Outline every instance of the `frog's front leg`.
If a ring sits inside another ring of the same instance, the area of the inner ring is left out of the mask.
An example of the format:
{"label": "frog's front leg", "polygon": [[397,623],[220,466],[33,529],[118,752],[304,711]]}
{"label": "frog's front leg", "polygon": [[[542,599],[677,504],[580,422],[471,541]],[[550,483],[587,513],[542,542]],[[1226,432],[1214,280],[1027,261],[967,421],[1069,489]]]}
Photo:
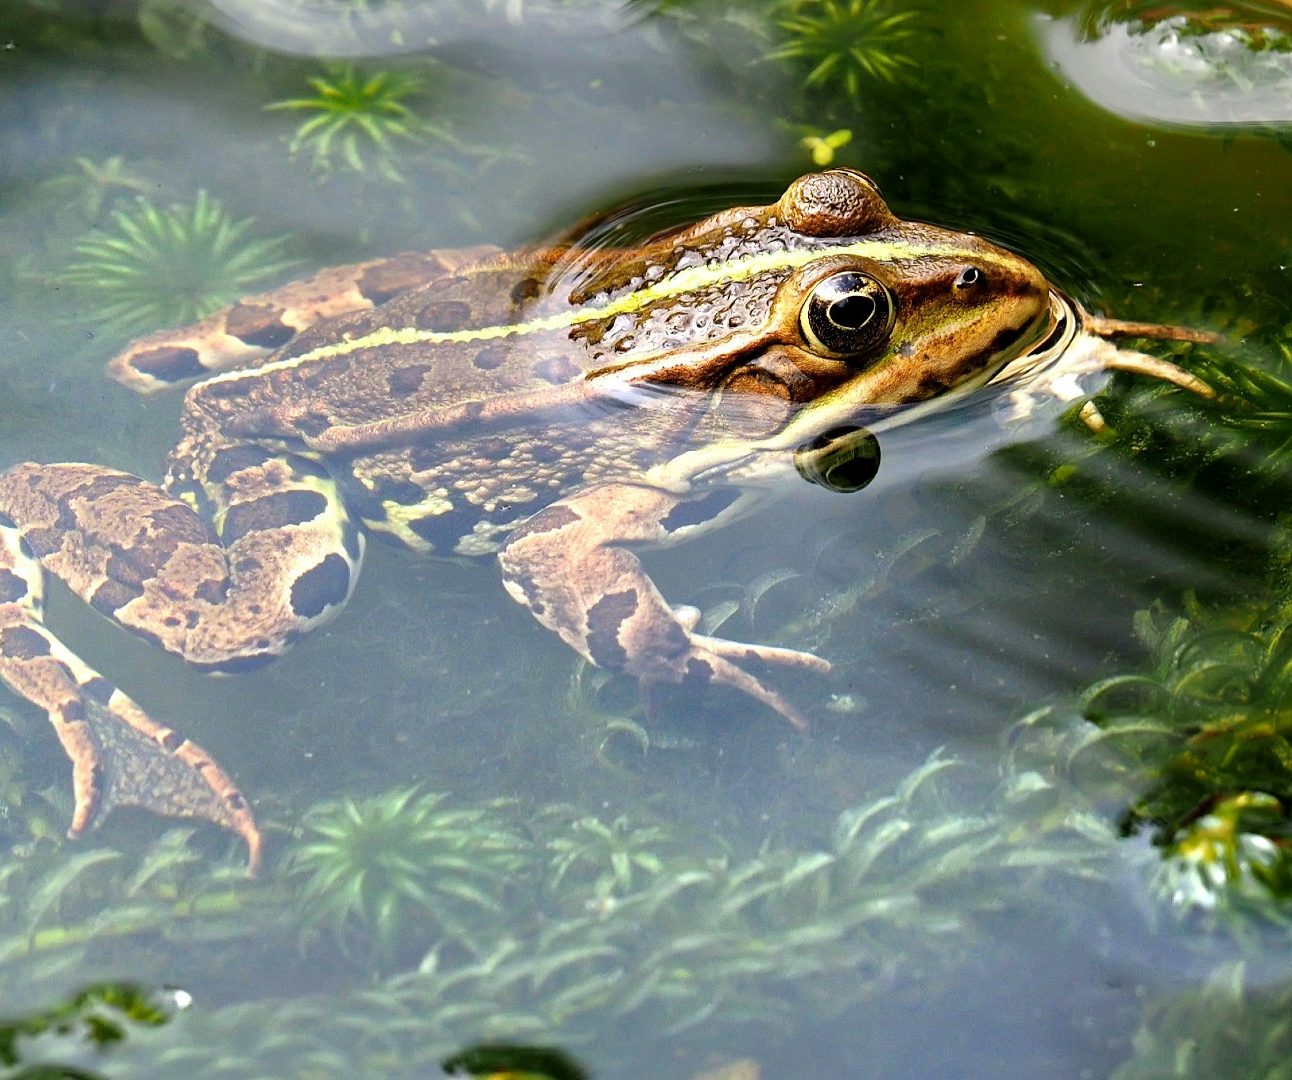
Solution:
{"label": "frog's front leg", "polygon": [[248,843],[253,867],[258,858],[261,838],[250,809],[232,781],[200,747],[146,715],[135,702],[71,652],[43,623],[43,567],[101,613],[175,654],[212,670],[233,670],[277,656],[295,636],[335,613],[347,598],[362,556],[362,537],[346,517],[330,479],[312,463],[247,446],[219,450],[210,469],[220,477],[207,485],[219,508],[213,526],[180,497],[129,474],[87,464],[19,465],[0,476],[0,679],[21,696],[46,710],[72,763],[76,804],[71,831],[73,837],[102,819],[117,804],[135,804],[165,814],[203,817],[238,832]]}
{"label": "frog's front leg", "polygon": [[693,633],[694,618],[669,606],[636,558],[624,545],[662,546],[675,542],[710,519],[730,514],[737,498],[721,490],[685,500],[665,491],[637,485],[609,484],[584,490],[550,505],[513,531],[500,555],[504,584],[512,597],[529,608],[539,621],[596,666],[637,676],[647,690],[660,683],[702,687],[711,682],[731,686],[778,712],[797,728],[806,729],[807,722],[786,700],[741,667],[753,660],[828,673],[829,663],[809,653],[726,640]]}

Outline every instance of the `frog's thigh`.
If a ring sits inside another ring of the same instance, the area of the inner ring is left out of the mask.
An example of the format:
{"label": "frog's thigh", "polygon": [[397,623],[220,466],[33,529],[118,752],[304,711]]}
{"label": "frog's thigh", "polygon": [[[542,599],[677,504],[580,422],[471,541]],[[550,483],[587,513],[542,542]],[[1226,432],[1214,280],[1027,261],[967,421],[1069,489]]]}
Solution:
{"label": "frog's thigh", "polygon": [[541,511],[512,533],[499,557],[508,593],[588,660],[607,669],[625,671],[645,683],[702,684],[713,682],[729,685],[766,704],[801,728],[806,721],[779,695],[738,665],[756,660],[828,672],[828,663],[810,654],[692,634],[693,617],[684,618],[667,603],[627,545],[665,545],[729,498],[712,495],[685,502],[664,491],[629,485],[603,485],[567,497]]}
{"label": "frog's thigh", "polygon": [[0,510],[15,519],[23,539],[43,565],[95,609],[171,653],[210,670],[241,670],[281,654],[295,637],[336,614],[350,594],[362,557],[362,535],[349,519],[331,478],[304,459],[270,457],[263,450],[237,447],[215,460],[227,474],[214,493],[226,509],[217,516],[218,542],[205,520],[187,504],[159,487],[131,475],[90,464],[20,465],[0,478]]}

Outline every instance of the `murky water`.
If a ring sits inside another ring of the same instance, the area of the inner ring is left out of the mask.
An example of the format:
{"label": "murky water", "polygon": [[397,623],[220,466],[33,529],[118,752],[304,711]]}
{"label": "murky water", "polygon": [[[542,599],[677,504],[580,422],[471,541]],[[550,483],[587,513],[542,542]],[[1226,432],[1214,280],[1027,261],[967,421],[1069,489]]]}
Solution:
{"label": "murky water", "polygon": [[[176,436],[179,395],[139,398],[103,376],[103,363],[132,337],[318,268],[405,250],[529,242],[592,217],[598,242],[628,242],[728,206],[772,201],[794,176],[831,162],[865,169],[899,215],[978,232],[1021,252],[1091,310],[1220,331],[1219,347],[1156,347],[1221,387],[1219,406],[1125,375],[1099,390],[1108,432],[1097,437],[1060,405],[1021,424],[986,401],[890,433],[875,483],[847,496],[790,479],[754,517],[645,559],[665,596],[700,608],[710,633],[813,650],[835,663],[831,679],[773,673],[777,687],[813,720],[807,737],[737,695],[670,693],[647,715],[631,682],[589,669],[502,591],[494,562],[433,561],[374,545],[346,611],[264,671],[215,681],[125,634],[58,587],[47,620],[81,657],[216,755],[250,799],[268,839],[265,872],[250,881],[231,837],[123,810],[84,840],[63,842],[72,802],[66,763],[41,712],[0,697],[0,1015],[30,1020],[26,1034],[0,1048],[5,1069],[51,1062],[108,1077],[248,1077],[580,1075],[554,1057],[452,1056],[479,1043],[559,1049],[595,1077],[1253,1076],[1286,1058],[1287,928],[1285,689],[1287,447],[1292,417],[1292,12],[1284,5],[967,2],[933,6],[894,0],[141,0],[0,2],[0,273],[8,318],[0,362],[0,467],[24,460],[100,462],[156,480]],[[125,1036],[98,1046],[90,1013]]]}

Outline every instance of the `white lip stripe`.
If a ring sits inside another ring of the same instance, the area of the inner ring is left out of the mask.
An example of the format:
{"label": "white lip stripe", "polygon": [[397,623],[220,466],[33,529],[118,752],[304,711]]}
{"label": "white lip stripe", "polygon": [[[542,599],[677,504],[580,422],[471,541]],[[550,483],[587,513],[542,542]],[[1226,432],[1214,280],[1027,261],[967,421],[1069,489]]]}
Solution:
{"label": "white lip stripe", "polygon": [[[489,340],[508,336],[563,329],[587,321],[603,319],[636,311],[656,301],[702,289],[721,281],[739,281],[781,269],[796,269],[824,257],[853,255],[881,262],[970,255],[962,246],[868,240],[845,245],[768,252],[710,265],[691,267],[677,272],[655,283],[597,306],[587,306],[520,323],[498,325],[454,331],[432,331],[413,328],[386,328],[354,339],[320,347],[299,356],[211,376],[204,383],[234,381],[300,365],[313,360],[342,356],[367,348],[391,345],[456,343]],[[1017,257],[985,251],[972,252],[973,261],[1009,264]]]}

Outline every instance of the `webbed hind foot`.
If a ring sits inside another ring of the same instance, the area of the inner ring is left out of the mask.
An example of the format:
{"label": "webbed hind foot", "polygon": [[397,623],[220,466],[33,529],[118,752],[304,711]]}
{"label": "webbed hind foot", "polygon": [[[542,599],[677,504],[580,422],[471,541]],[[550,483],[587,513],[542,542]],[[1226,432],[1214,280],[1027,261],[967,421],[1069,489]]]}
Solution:
{"label": "webbed hind foot", "polygon": [[76,658],[38,624],[15,622],[0,626],[0,678],[18,694],[45,710],[72,765],[75,806],[68,836],[73,839],[98,826],[116,806],[137,805],[161,815],[202,818],[239,834],[248,845],[249,868],[254,874],[261,861],[262,837],[246,800],[227,773],[203,749],[178,732],[154,721],[130,698]]}

